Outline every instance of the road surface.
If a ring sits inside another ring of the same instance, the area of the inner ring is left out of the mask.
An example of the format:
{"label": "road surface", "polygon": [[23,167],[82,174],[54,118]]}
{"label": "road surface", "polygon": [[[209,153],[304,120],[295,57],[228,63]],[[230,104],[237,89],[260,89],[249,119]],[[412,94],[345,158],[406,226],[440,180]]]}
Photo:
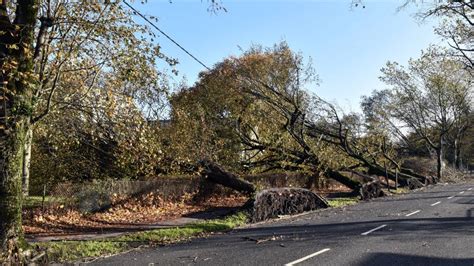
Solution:
{"label": "road surface", "polygon": [[321,210],[295,217],[258,224],[202,239],[196,239],[190,242],[163,247],[149,248],[98,260],[92,263],[99,265],[400,265],[474,265],[474,183],[445,185],[441,184],[400,196],[382,198],[343,208]]}

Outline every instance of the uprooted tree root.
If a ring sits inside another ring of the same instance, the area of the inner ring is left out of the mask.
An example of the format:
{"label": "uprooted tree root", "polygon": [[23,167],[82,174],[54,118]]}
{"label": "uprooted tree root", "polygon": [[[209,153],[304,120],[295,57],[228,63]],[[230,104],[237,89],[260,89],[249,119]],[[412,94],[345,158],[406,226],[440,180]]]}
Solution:
{"label": "uprooted tree root", "polygon": [[[208,160],[201,160],[199,163],[203,180],[200,191],[203,191],[198,195],[205,195],[212,194],[215,183],[244,194],[253,198],[245,206],[250,212],[250,221],[257,222],[277,217],[280,215],[290,215],[328,207],[326,200],[308,189],[300,188],[275,188],[257,191],[255,185],[240,178],[236,175],[223,169],[220,165]],[[367,179],[372,181],[362,184],[353,183],[354,193],[359,195],[362,200],[368,200],[374,198],[385,196],[380,181],[368,176]],[[408,183],[412,189],[424,185],[420,181],[415,178],[411,178]],[[345,180],[341,174],[333,171],[334,175],[343,181]]]}
{"label": "uprooted tree root", "polygon": [[360,189],[360,196],[362,200],[368,200],[374,198],[386,196],[382,189],[380,183],[377,179],[377,181],[373,181],[363,184],[361,188]]}
{"label": "uprooted tree root", "polygon": [[424,184],[419,180],[415,178],[410,178],[412,179],[408,179],[407,184],[408,184],[408,188],[411,190],[412,190],[424,187],[426,185]]}
{"label": "uprooted tree root", "polygon": [[249,202],[247,206],[250,207],[250,218],[252,222],[256,222],[278,217],[280,215],[286,215],[295,214],[328,207],[328,204],[325,199],[321,197],[309,190],[301,188],[274,188],[260,191],[256,194],[254,199]]}

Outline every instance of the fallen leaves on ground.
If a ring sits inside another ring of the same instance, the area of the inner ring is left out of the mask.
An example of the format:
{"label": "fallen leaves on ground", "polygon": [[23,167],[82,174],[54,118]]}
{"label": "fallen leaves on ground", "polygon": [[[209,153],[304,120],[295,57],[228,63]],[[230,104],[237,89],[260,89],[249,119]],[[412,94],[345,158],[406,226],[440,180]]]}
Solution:
{"label": "fallen leaves on ground", "polygon": [[[77,210],[65,207],[63,204],[52,205],[43,212],[41,208],[27,209],[23,211],[23,229],[26,234],[32,236],[43,236],[62,235],[86,233],[98,233],[139,230],[143,227],[157,225],[161,223],[196,213],[206,212],[218,208],[236,208],[241,206],[249,199],[239,194],[231,194],[224,196],[219,194],[208,197],[204,200],[198,203],[193,200],[195,194],[186,194],[182,197],[178,199],[164,199],[157,193],[151,192],[135,197],[126,197],[115,194],[112,197],[112,207],[105,211],[93,213],[83,213]],[[323,195],[350,191],[345,187],[338,185],[316,190],[316,193]],[[212,212],[208,218],[217,218]]]}
{"label": "fallen leaves on ground", "polygon": [[78,210],[70,209],[59,206],[53,206],[47,209],[43,212],[40,208],[25,210],[23,214],[24,220],[23,228],[26,234],[39,236],[87,233],[101,233],[109,231],[137,230],[141,227],[156,225],[160,224],[160,222],[173,220],[193,213],[202,212],[218,208],[234,208],[242,206],[247,200],[246,197],[234,194],[227,196],[213,196],[199,203],[193,201],[194,194],[187,194],[179,199],[175,200],[165,200],[155,193],[151,192],[137,197],[127,198],[121,197],[114,195],[112,207],[103,212],[89,213],[82,213]]}

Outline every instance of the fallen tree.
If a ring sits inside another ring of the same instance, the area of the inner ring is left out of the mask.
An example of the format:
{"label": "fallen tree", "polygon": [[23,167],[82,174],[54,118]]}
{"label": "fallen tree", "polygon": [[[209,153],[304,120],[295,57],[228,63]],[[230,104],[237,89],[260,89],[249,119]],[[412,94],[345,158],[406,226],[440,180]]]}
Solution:
{"label": "fallen tree", "polygon": [[[377,138],[377,143],[370,142],[366,143],[368,139],[358,135],[360,125],[350,121],[357,120],[350,117],[340,117],[340,116],[335,106],[316,96],[313,99],[313,108],[310,110],[298,101],[298,97],[288,97],[282,96],[277,89],[263,84],[259,91],[252,89],[249,91],[258,98],[264,100],[278,112],[285,117],[287,121],[285,128],[289,134],[301,147],[305,153],[305,157],[313,157],[312,160],[302,159],[305,163],[309,161],[315,161],[317,166],[320,164],[316,154],[309,143],[312,141],[319,142],[323,141],[335,147],[344,154],[349,157],[358,162],[358,167],[367,169],[368,174],[373,175],[384,176],[402,186],[408,186],[411,188],[417,188],[436,181],[428,178],[415,172],[411,169],[403,168],[395,161],[387,150],[387,139],[384,137]],[[338,171],[332,170],[326,171],[326,176],[335,180],[345,185],[354,190],[358,189],[360,185],[337,174]],[[400,170],[397,174],[391,169],[384,167],[381,161],[387,161]],[[249,136],[246,143],[259,142]],[[292,156],[298,156],[298,154],[293,153]],[[245,135],[245,131],[240,131]]]}
{"label": "fallen tree", "polygon": [[[240,178],[235,174],[225,170],[219,165],[209,160],[205,159],[199,162],[200,172],[204,182],[202,183],[201,190],[207,191],[203,194],[209,193],[206,187],[211,187],[210,191],[214,191],[212,187],[216,184],[232,189],[246,195],[250,198],[244,207],[249,211],[252,222],[256,222],[277,217],[281,215],[290,215],[328,207],[328,203],[324,198],[309,190],[304,188],[291,188],[287,187],[258,190],[254,184]],[[370,182],[361,183],[348,177],[337,171],[327,170],[326,172],[330,177],[343,183],[353,182],[347,185],[353,186],[355,190],[355,194],[359,195],[361,199],[366,200],[373,198],[385,196],[379,181],[371,177],[366,177]]]}
{"label": "fallen tree", "polygon": [[[381,134],[371,139],[374,134],[368,134],[357,115],[341,115],[336,106],[327,102],[315,95],[311,95],[303,89],[306,83],[316,77],[309,66],[304,66],[302,56],[292,52],[286,44],[282,43],[271,49],[264,50],[258,47],[238,58],[227,59],[210,71],[207,76],[222,79],[226,89],[238,94],[245,94],[244,104],[235,110],[222,109],[231,112],[233,120],[228,122],[240,138],[240,143],[245,152],[243,166],[248,169],[257,169],[262,172],[271,170],[302,171],[316,178],[321,177],[335,180],[351,189],[354,194],[359,194],[363,198],[379,194],[365,191],[364,183],[343,174],[346,170],[364,172],[370,175],[385,176],[403,186],[417,187],[426,183],[426,178],[404,170],[397,166],[398,174],[384,166],[394,166],[386,147],[388,137]],[[254,187],[240,181],[210,164],[203,163],[206,180],[233,188],[246,194],[254,193]],[[226,79],[233,82],[225,83]]]}
{"label": "fallen tree", "polygon": [[239,178],[232,173],[226,171],[221,167],[215,163],[206,159],[202,159],[199,163],[201,170],[201,175],[204,179],[213,183],[219,184],[225,187],[227,187],[240,192],[247,195],[252,195],[256,192],[256,188],[253,184],[249,182]]}
{"label": "fallen tree", "polygon": [[253,184],[240,178],[234,174],[227,171],[217,164],[208,160],[202,160],[198,163],[201,168],[200,173],[204,180],[211,183],[220,185],[240,192],[250,197],[249,201],[245,204],[245,208],[249,211],[252,221],[255,222],[277,217],[280,215],[290,215],[328,207],[327,201],[322,197],[307,189],[301,188],[274,188],[258,191]]}
{"label": "fallen tree", "polygon": [[[333,147],[336,153],[342,154],[354,161],[369,174],[384,176],[394,181],[398,181],[401,186],[407,186],[411,184],[423,185],[429,181],[425,176],[419,175],[408,169],[402,169],[392,158],[391,149],[386,148],[394,143],[388,143],[390,138],[383,132],[368,132],[365,128],[365,124],[361,123],[359,114],[342,115],[337,106],[307,92],[304,88],[309,82],[317,79],[310,65],[304,65],[302,56],[292,52],[285,43],[266,49],[253,49],[243,56],[225,62],[226,73],[238,82],[237,90],[251,96],[259,105],[252,106],[254,112],[258,111],[267,115],[258,123],[251,119],[239,118],[237,130],[247,151],[252,151],[256,155],[251,158],[285,167],[289,165],[304,165],[306,169],[316,169],[313,171],[330,168],[325,175],[347,186],[357,192],[362,185],[336,173],[347,169],[347,165],[328,165],[320,151],[320,143],[324,143]],[[385,165],[395,166],[398,171],[398,175],[391,169],[387,169]],[[270,125],[272,130],[265,131],[263,127]],[[272,116],[271,124],[265,119]],[[274,140],[280,141],[275,144]]]}
{"label": "fallen tree", "polygon": [[380,182],[377,180],[375,180],[364,184],[361,188],[360,193],[361,194],[361,198],[365,200],[369,199],[374,198],[385,196],[385,194],[381,188]]}

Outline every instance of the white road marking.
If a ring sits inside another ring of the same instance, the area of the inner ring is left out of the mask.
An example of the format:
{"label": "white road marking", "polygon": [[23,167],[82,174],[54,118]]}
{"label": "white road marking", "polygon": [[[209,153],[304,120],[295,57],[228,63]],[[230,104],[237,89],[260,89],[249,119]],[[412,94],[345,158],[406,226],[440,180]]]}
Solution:
{"label": "white road marking", "polygon": [[375,231],[383,228],[387,226],[388,225],[382,225],[366,232],[365,232],[360,235],[367,235]]}
{"label": "white road marking", "polygon": [[472,187],[468,189],[469,191],[473,189]]}
{"label": "white road marking", "polygon": [[422,210],[417,210],[413,212],[406,215],[406,217],[408,217],[420,212]]}
{"label": "white road marking", "polygon": [[437,205],[441,203],[441,201],[437,201],[439,202],[436,202],[430,205],[433,206]]}
{"label": "white road marking", "polygon": [[451,199],[455,197],[453,196],[451,196],[446,199]]}
{"label": "white road marking", "polygon": [[462,194],[466,191],[462,191],[460,192],[458,193],[461,194]]}
{"label": "white road marking", "polygon": [[317,252],[316,252],[304,257],[294,261],[290,262],[284,265],[287,266],[292,266],[296,264],[304,261],[313,257],[321,254],[330,250],[330,248],[326,248],[321,250]]}

